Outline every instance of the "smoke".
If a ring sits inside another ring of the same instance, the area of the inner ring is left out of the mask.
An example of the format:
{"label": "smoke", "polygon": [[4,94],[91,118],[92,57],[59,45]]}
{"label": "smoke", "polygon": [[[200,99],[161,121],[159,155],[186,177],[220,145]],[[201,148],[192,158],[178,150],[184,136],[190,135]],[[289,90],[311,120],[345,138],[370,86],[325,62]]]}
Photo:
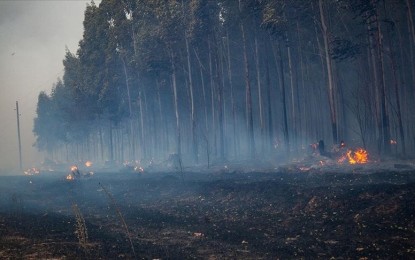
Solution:
{"label": "smoke", "polygon": [[[71,52],[76,52],[79,40],[82,38],[83,28],[82,24],[85,7],[91,1],[0,1],[0,52],[0,119],[1,123],[0,134],[0,174],[18,168],[19,164],[17,130],[15,102],[19,102],[23,165],[26,168],[39,163],[42,159],[42,155],[38,153],[33,146],[35,138],[32,132],[33,126],[33,120],[36,114],[37,97],[40,91],[50,92],[53,84],[58,77],[62,77],[63,73],[62,61],[64,57],[66,46]],[[95,1],[97,5],[100,1]]]}

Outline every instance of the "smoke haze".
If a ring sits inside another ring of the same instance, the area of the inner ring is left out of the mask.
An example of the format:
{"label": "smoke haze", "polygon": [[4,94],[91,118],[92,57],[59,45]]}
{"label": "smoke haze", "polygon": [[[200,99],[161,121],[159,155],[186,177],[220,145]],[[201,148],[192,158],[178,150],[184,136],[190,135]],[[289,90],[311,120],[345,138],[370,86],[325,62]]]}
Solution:
{"label": "smoke haze", "polygon": [[[64,57],[66,46],[72,52],[76,52],[79,40],[81,40],[83,31],[83,18],[85,7],[89,1],[9,1],[0,0],[0,119],[1,123],[0,132],[0,174],[19,167],[17,128],[15,105],[16,101],[19,101],[20,123],[22,147],[23,169],[40,163],[43,157],[33,146],[35,139],[32,132],[33,126],[33,120],[36,115],[37,98],[40,91],[50,92],[53,84],[58,77],[62,77],[63,73],[62,61]],[[94,1],[98,5],[100,1]]]}

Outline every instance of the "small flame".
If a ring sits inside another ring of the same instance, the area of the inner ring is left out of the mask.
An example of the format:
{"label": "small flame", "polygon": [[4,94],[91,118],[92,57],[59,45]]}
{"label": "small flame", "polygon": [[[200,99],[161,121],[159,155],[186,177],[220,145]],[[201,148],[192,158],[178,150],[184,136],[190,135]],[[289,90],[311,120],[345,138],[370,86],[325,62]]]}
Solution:
{"label": "small flame", "polygon": [[70,180],[70,181],[74,180],[74,176],[72,174],[68,174],[66,177],[66,180]]}
{"label": "small flame", "polygon": [[86,161],[85,164],[86,167],[91,167],[92,166],[92,162],[90,161]]}
{"label": "small flame", "polygon": [[73,172],[78,170],[78,167],[76,166],[71,166],[71,171]]}
{"label": "small flame", "polygon": [[392,139],[390,141],[391,146],[392,145],[397,145],[397,141]]}

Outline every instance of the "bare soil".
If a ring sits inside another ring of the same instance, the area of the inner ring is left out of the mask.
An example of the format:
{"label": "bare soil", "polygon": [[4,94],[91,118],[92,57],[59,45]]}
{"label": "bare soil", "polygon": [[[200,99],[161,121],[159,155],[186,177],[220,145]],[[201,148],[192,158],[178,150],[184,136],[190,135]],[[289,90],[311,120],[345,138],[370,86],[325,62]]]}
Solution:
{"label": "bare soil", "polygon": [[415,259],[415,170],[402,171],[350,172],[289,171],[273,170],[262,172],[231,171],[168,173],[97,173],[89,178],[67,181],[64,173],[47,173],[36,176],[0,176],[0,259],[304,259]]}

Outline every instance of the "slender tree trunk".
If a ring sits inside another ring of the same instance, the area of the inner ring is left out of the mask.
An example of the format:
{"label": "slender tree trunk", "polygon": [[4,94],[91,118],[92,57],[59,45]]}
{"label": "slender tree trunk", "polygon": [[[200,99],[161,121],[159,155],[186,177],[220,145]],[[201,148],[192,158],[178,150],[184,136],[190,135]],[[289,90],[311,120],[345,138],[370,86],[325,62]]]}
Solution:
{"label": "slender tree trunk", "polygon": [[[243,22],[241,19],[240,24],[240,28],[242,35],[243,47],[244,67],[245,85],[246,97],[247,119],[248,140],[249,144],[248,143],[249,151],[251,157],[254,157],[256,153],[255,148],[255,144],[253,126],[252,100],[251,93],[251,88],[249,76],[249,66],[247,50],[247,46]],[[239,10],[241,13],[241,0],[239,0]]]}
{"label": "slender tree trunk", "polygon": [[188,82],[189,81],[190,100],[191,106],[191,128],[192,144],[192,148],[193,158],[196,163],[198,163],[198,147],[196,133],[196,128],[195,111],[194,98],[193,87],[192,72],[192,68],[190,60],[190,55],[188,39],[186,35],[185,36],[185,42],[187,58]]}
{"label": "slender tree trunk", "polygon": [[291,152],[290,151],[290,138],[288,130],[288,115],[287,108],[286,93],[286,89],[284,75],[284,67],[281,47],[279,42],[277,42],[278,54],[278,62],[276,62],[279,71],[278,75],[279,79],[279,83],[281,90],[282,101],[283,111],[283,131],[285,148],[287,153]]}
{"label": "slender tree trunk", "polygon": [[389,117],[387,109],[387,103],[386,105],[387,100],[385,82],[384,56],[383,45],[383,37],[381,29],[381,25],[379,21],[379,8],[377,8],[377,15],[376,19],[377,25],[377,37],[378,45],[377,43],[378,51],[378,55],[380,63],[380,72],[381,76],[380,78],[381,104],[382,126],[382,133],[383,149],[386,154],[390,153],[391,149],[390,148],[390,126]]}
{"label": "slender tree trunk", "polygon": [[325,53],[327,73],[328,85],[328,95],[329,103],[332,128],[333,143],[338,143],[337,130],[337,118],[335,106],[335,93],[332,73],[332,69],[331,58],[329,52],[329,34],[324,14],[323,4],[323,0],[319,0],[319,6],[321,23],[323,31],[324,49]]}
{"label": "slender tree trunk", "polygon": [[174,97],[174,106],[175,110],[176,126],[176,135],[177,141],[176,146],[177,144],[176,151],[177,155],[179,156],[179,160],[181,160],[181,140],[180,121],[180,117],[178,107],[178,99],[177,88],[176,75],[176,71],[174,59],[172,52],[171,54],[171,58],[172,72],[171,76],[172,80],[173,91]]}
{"label": "slender tree trunk", "polygon": [[240,142],[238,141],[239,137],[238,137],[236,129],[236,112],[234,96],[234,91],[232,77],[232,69],[231,58],[229,42],[229,35],[227,31],[227,38],[226,44],[227,42],[227,46],[228,72],[228,76],[230,89],[231,107],[232,114],[233,138],[233,151],[234,156],[237,156],[237,152],[239,149],[238,145],[236,145]]}
{"label": "slender tree trunk", "polygon": [[297,136],[298,133],[297,128],[298,117],[298,112],[296,108],[296,95],[297,97],[296,85],[294,81],[294,75],[292,63],[292,57],[291,48],[289,44],[287,44],[287,48],[288,68],[288,72],[290,81],[291,103],[291,117],[292,133],[293,149],[296,153],[298,151]]}
{"label": "slender tree trunk", "polygon": [[114,154],[113,141],[112,124],[110,121],[109,128],[109,153],[111,164],[114,160]]}
{"label": "slender tree trunk", "polygon": [[165,146],[166,139],[165,136],[166,134],[164,130],[165,129],[164,124],[162,105],[160,91],[160,83],[158,77],[156,80],[157,98],[157,102],[159,115],[158,116],[159,120],[159,124],[160,132],[159,130],[160,144],[160,148],[159,146],[160,152],[165,152],[166,150],[164,146]]}
{"label": "slender tree trunk", "polygon": [[209,67],[210,77],[211,97],[211,107],[212,125],[211,132],[212,130],[213,140],[213,148],[215,156],[217,153],[217,149],[216,130],[216,117],[215,100],[216,90],[215,92],[214,74],[213,69],[212,52],[212,48],[210,40],[210,37],[208,37],[208,41],[209,59]]}
{"label": "slender tree trunk", "polygon": [[204,80],[204,74],[203,72],[205,69],[201,61],[200,60],[199,56],[195,49],[194,48],[194,52],[199,64],[200,74],[201,83],[202,87],[203,101],[204,112],[205,122],[205,132],[206,134],[209,130],[208,119],[208,114],[207,109],[208,111],[206,92],[206,88]]}
{"label": "slender tree trunk", "polygon": [[[254,29],[254,35],[255,55],[255,59],[256,77],[258,94],[259,122],[260,126],[261,142],[261,146],[263,151],[264,149],[264,145],[263,141],[264,133],[264,125],[263,104],[263,98],[261,80],[260,68],[259,59],[260,61],[258,46],[258,38],[257,33],[255,27]],[[254,24],[255,22],[255,17],[254,19]]]}
{"label": "slender tree trunk", "polygon": [[129,119],[130,133],[130,137],[131,139],[129,143],[130,143],[130,147],[131,151],[130,159],[134,159],[136,158],[135,147],[135,135],[133,125],[133,120],[131,100],[130,89],[129,79],[126,64],[124,59],[125,58],[121,56],[121,60],[123,65],[123,69],[125,77],[125,79],[127,90],[128,105],[129,111]]}
{"label": "slender tree trunk", "polygon": [[267,148],[269,152],[272,151],[272,146],[274,138],[273,127],[273,115],[272,110],[271,91],[271,84],[269,68],[269,54],[266,58],[266,80],[267,100],[268,120],[268,139],[269,137]]}
{"label": "slender tree trunk", "polygon": [[218,55],[216,55],[216,61],[217,67],[216,71],[217,75],[216,85],[218,86],[218,91],[217,95],[218,103],[218,114],[219,134],[219,158],[223,161],[225,158],[225,147],[224,128],[224,103],[223,98],[224,100],[223,85],[219,82],[223,82],[221,80],[222,76],[220,73],[221,69],[218,67],[220,66],[219,61]]}

